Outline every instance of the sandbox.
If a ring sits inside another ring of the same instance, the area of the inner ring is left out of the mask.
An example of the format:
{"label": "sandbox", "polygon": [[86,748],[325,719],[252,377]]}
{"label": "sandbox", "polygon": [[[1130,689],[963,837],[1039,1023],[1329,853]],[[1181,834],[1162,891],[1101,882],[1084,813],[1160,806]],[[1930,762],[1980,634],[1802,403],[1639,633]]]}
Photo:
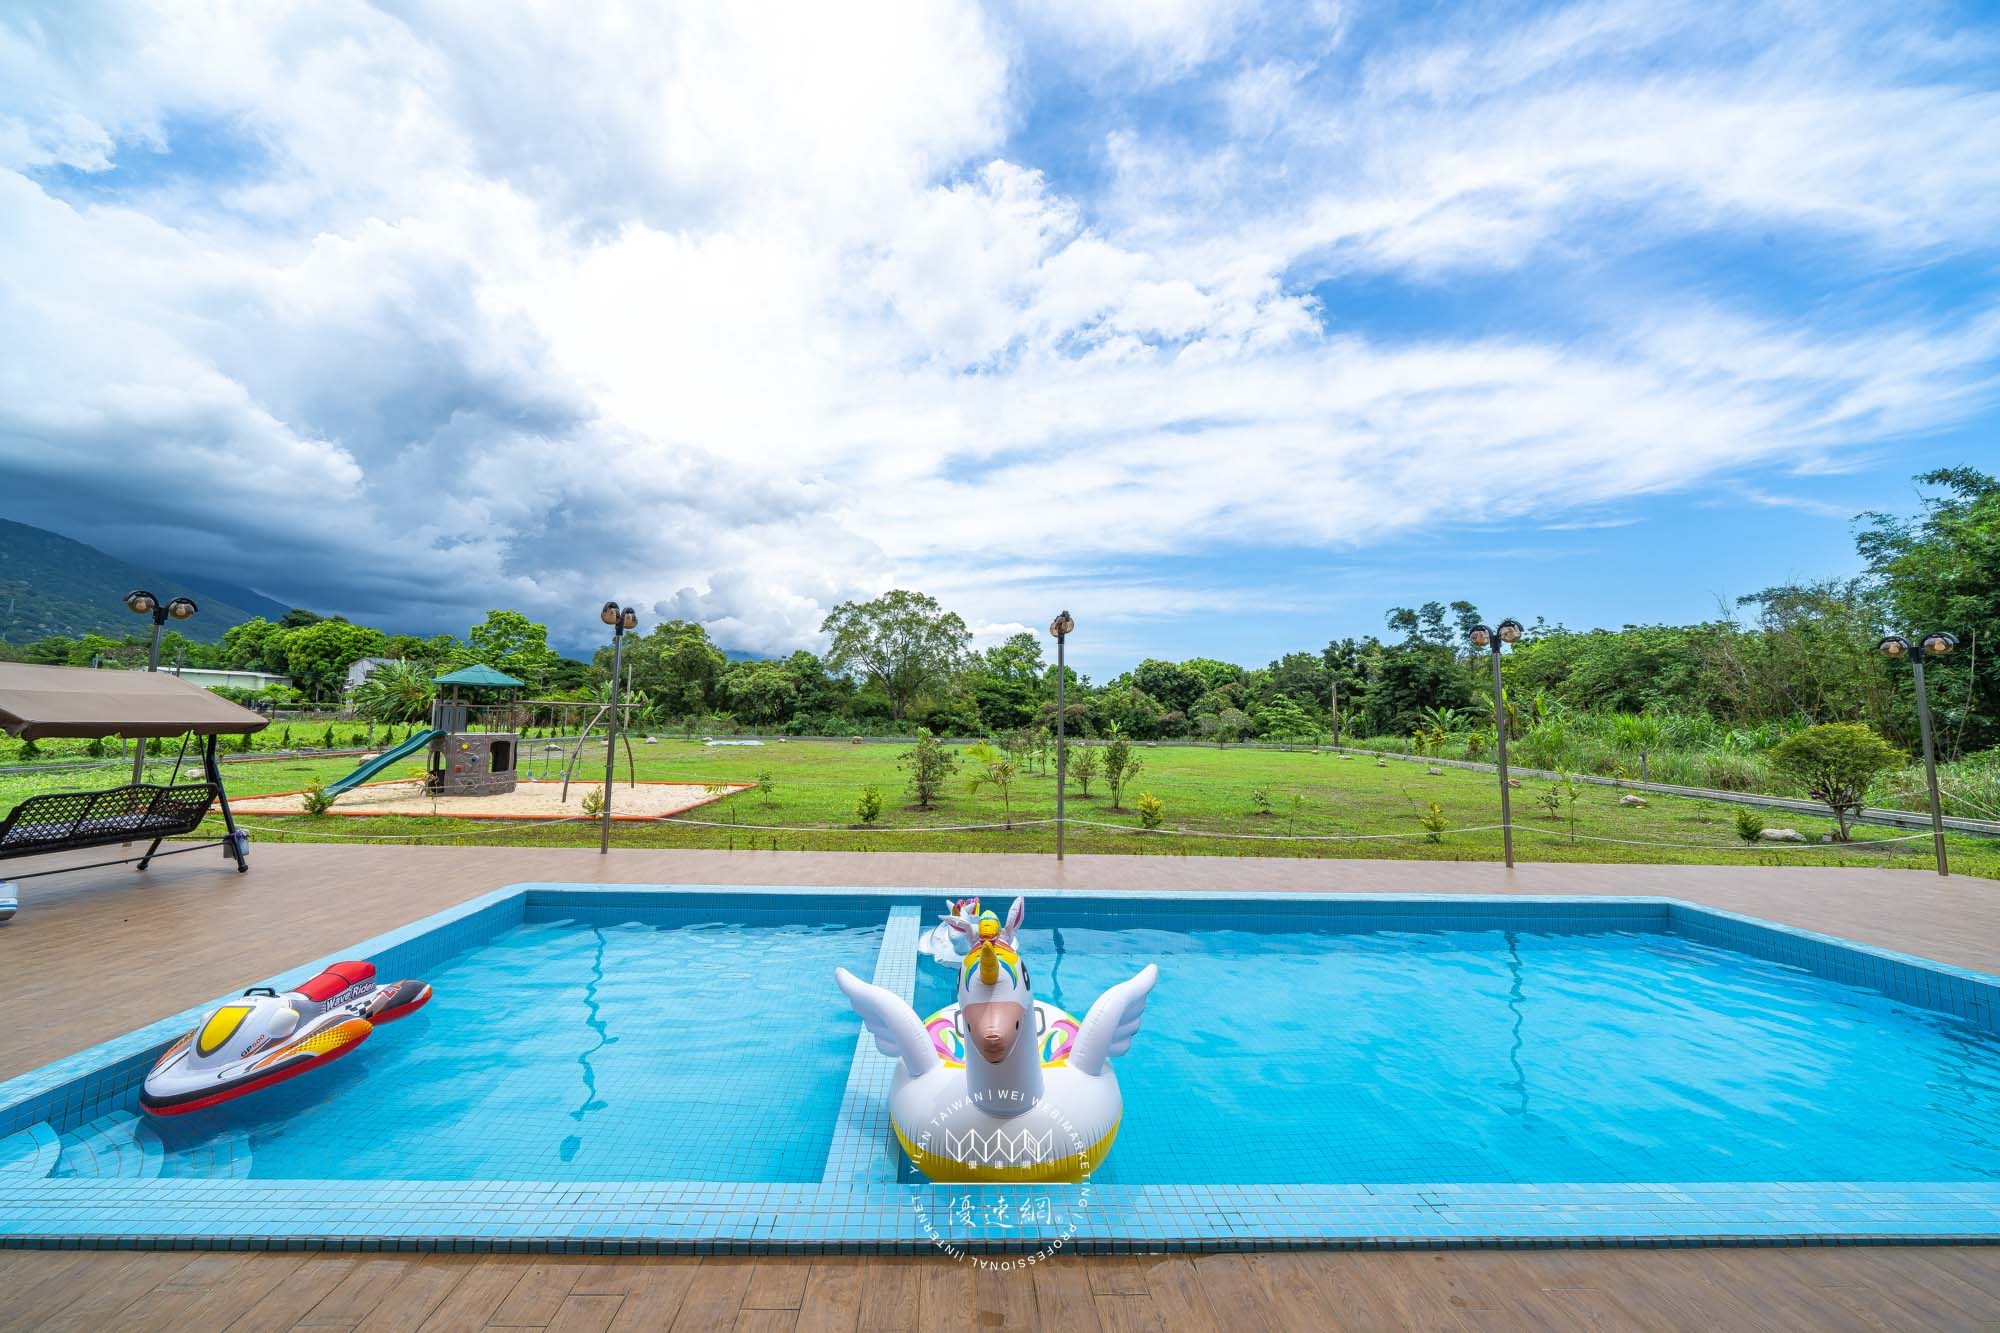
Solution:
{"label": "sandbox", "polygon": [[[583,817],[582,797],[599,784],[570,781],[567,801],[562,800],[564,785],[561,781],[521,781],[509,792],[475,796],[432,797],[421,781],[408,779],[365,784],[342,795],[328,813],[339,816],[427,816],[484,819],[554,820]],[[717,784],[725,789],[697,783],[643,782],[632,785],[620,780],[613,789],[613,820],[647,821],[693,809],[754,785],[750,783]],[[288,792],[232,800],[232,810],[243,815],[294,815],[304,813],[303,792]]]}

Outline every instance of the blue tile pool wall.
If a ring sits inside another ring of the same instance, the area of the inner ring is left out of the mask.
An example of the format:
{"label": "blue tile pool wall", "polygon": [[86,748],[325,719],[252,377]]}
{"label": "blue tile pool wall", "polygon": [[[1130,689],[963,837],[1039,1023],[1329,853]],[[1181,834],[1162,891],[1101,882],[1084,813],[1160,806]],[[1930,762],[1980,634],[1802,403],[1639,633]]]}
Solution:
{"label": "blue tile pool wall", "polygon": [[[838,1178],[858,1166],[829,1159],[829,1178],[812,1184],[43,1179],[0,1173],[0,1248],[308,1249],[730,1254],[934,1251],[918,1212],[938,1216],[966,1197],[980,1204],[1037,1193],[1074,1206],[1077,1187],[953,1187]],[[1275,1249],[1933,1243],[2000,1240],[2000,1185],[1981,1183],[1746,1183],[1661,1184],[1207,1185],[1094,1185],[1085,1228],[1063,1238],[1066,1249],[1096,1253]],[[1991,977],[1665,899],[1307,896],[1267,899],[1191,894],[1073,894],[1043,891],[1031,895],[1030,924],[1190,929],[1387,931],[1500,930],[1673,933],[1955,1014],[1990,1030],[2000,988]],[[338,957],[371,957],[386,972],[415,974],[524,921],[661,922],[766,913],[772,919],[885,920],[900,940],[916,922],[928,923],[952,890],[599,889],[589,886],[515,885],[270,980],[292,984]],[[194,1022],[192,1010],[0,1086],[0,1135],[47,1119],[79,1123],[131,1094],[155,1053]],[[1030,1253],[1060,1238],[1047,1228],[1011,1228],[980,1222],[950,1236],[965,1248],[996,1253]],[[912,958],[878,962],[878,981],[897,987]]]}

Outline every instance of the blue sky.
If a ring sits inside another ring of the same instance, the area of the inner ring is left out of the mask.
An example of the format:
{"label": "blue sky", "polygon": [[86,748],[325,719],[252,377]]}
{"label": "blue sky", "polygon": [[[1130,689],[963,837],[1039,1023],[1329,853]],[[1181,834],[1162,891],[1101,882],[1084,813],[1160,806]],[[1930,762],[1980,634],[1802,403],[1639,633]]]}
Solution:
{"label": "blue sky", "polygon": [[1101,680],[1146,655],[1267,658],[1380,628],[1388,605],[1452,599],[1574,626],[1696,619],[1770,583],[1853,572],[1852,514],[1917,505],[1911,475],[1944,464],[1999,465],[2000,18],[1990,6],[1596,3],[1378,6],[1158,0],[935,0],[901,7],[798,6],[786,16],[632,3],[489,18],[455,5],[14,5],[0,21],[0,513],[174,567],[209,567],[286,600],[399,628],[460,630],[493,605],[521,606],[582,648],[604,597],[703,621],[725,646],[765,654],[814,645],[827,608],[898,585],[932,591],[990,640],[1072,610],[1077,664]]}

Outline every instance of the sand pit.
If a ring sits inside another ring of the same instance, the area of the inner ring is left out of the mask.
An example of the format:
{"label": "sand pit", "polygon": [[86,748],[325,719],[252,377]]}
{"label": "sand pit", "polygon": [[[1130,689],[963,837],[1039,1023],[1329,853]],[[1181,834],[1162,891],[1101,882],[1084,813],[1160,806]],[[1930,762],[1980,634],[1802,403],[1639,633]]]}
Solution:
{"label": "sand pit", "polygon": [[[432,798],[417,780],[399,780],[362,785],[339,797],[329,814],[352,816],[431,816],[482,819],[550,820],[582,817],[582,797],[598,783],[571,781],[567,803],[562,801],[563,784],[558,781],[521,781],[513,792],[493,795]],[[754,785],[735,782],[719,794],[700,784],[641,782],[634,787],[621,780],[614,786],[613,820],[652,820],[692,809]],[[304,814],[303,793],[295,792],[243,798],[232,802],[232,811],[245,815]]]}

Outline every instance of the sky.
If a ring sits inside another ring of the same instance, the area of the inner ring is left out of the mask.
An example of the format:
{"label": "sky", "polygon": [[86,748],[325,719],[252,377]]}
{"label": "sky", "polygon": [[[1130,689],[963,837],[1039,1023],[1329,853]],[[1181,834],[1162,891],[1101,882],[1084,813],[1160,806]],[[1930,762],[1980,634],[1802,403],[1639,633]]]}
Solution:
{"label": "sky", "polygon": [[1854,572],[1853,516],[1917,508],[1916,472],[1963,463],[2000,471],[2000,11],[1911,3],[1396,5],[1109,0],[775,6],[431,3],[15,3],[0,8],[0,513],[167,567],[213,571],[287,602],[395,629],[461,631],[495,605],[530,611],[566,649],[593,644],[602,600],[705,623],[721,645],[760,655],[818,646],[827,609],[898,586],[931,592],[989,642],[1072,611],[1071,661],[1101,680],[1146,656],[1264,659],[1382,628],[1388,606],[1465,597],[1491,613],[1576,627],[1693,620],[1774,582]]}

